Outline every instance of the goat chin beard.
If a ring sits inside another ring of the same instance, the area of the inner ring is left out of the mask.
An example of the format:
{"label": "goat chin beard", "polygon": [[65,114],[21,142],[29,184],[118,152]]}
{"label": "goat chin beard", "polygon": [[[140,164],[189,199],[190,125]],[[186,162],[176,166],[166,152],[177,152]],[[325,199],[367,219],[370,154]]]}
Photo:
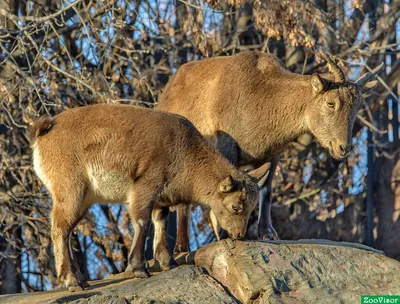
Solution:
{"label": "goat chin beard", "polygon": [[[342,156],[337,152],[336,151],[332,144],[332,142],[324,143],[324,142],[319,140],[320,145],[326,149],[327,150],[328,150],[330,156],[336,160],[338,160],[339,161],[344,159],[347,155]],[[318,141],[318,138],[317,139]]]}
{"label": "goat chin beard", "polygon": [[339,161],[344,159],[346,157],[344,156],[340,156],[332,149],[333,150],[329,150],[330,156]]}

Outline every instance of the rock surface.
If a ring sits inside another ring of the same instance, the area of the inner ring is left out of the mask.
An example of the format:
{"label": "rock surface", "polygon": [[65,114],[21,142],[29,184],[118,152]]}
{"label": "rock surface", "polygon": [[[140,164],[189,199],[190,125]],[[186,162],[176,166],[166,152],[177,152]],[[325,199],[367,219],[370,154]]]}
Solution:
{"label": "rock surface", "polygon": [[[129,273],[115,275],[106,280],[93,282],[87,291],[73,293],[63,290],[30,294],[0,296],[0,303],[72,303],[76,304],[105,303],[272,303],[359,303],[361,295],[382,294],[400,294],[400,263],[371,248],[357,244],[341,243],[318,240],[261,242],[224,240],[210,245],[189,254],[183,254],[177,257],[178,264],[191,264],[183,265],[168,272],[160,273],[145,280],[131,279]],[[158,269],[151,263],[153,272]]]}

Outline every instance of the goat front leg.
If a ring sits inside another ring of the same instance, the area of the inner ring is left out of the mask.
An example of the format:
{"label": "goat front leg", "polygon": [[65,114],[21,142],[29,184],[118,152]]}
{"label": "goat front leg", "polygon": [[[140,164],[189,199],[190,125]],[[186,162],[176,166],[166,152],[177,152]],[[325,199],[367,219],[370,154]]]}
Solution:
{"label": "goat front leg", "polygon": [[132,195],[130,195],[129,204],[128,208],[134,231],[134,235],[130,251],[128,257],[129,262],[131,266],[130,268],[136,278],[146,278],[150,276],[148,268],[144,258],[145,244],[151,221],[151,215],[154,203],[152,202],[152,198],[147,198],[143,196],[138,195],[136,191],[133,191]]}
{"label": "goat front leg", "polygon": [[168,251],[167,244],[167,234],[166,229],[167,221],[169,213],[169,207],[155,207],[152,213],[152,218],[154,226],[154,235],[153,248],[154,258],[159,264],[161,270],[166,271],[176,267],[177,265],[175,261]]}
{"label": "goat front leg", "polygon": [[270,239],[271,240],[278,240],[279,238],[277,233],[272,224],[271,214],[272,196],[272,182],[273,178],[279,159],[274,157],[271,161],[271,165],[268,173],[268,177],[266,179],[265,185],[260,192],[259,205],[258,230],[258,235],[259,239],[266,240]]}

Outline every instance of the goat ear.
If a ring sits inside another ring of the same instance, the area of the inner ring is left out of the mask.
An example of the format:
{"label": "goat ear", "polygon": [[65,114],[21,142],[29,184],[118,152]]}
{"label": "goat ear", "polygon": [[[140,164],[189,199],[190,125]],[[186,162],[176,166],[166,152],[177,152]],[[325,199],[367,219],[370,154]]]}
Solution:
{"label": "goat ear", "polygon": [[323,92],[325,87],[323,79],[317,74],[313,74],[311,78],[311,84],[314,91],[314,92],[318,94]]}
{"label": "goat ear", "polygon": [[233,191],[234,187],[234,182],[231,176],[230,175],[224,179],[219,183],[218,187],[218,191],[222,193],[228,193]]}
{"label": "goat ear", "polygon": [[362,88],[362,92],[365,93],[374,88],[378,85],[378,80],[372,80],[365,84]]}

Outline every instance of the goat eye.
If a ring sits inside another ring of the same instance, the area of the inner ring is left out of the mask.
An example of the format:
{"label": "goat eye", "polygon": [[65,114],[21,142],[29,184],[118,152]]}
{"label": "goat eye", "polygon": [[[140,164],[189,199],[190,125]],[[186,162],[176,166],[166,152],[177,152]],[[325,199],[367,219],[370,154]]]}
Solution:
{"label": "goat eye", "polygon": [[327,101],[326,103],[327,107],[331,108],[335,108],[335,102],[331,101]]}
{"label": "goat eye", "polygon": [[231,207],[234,212],[234,213],[238,213],[239,211],[239,207],[234,205],[231,206]]}

